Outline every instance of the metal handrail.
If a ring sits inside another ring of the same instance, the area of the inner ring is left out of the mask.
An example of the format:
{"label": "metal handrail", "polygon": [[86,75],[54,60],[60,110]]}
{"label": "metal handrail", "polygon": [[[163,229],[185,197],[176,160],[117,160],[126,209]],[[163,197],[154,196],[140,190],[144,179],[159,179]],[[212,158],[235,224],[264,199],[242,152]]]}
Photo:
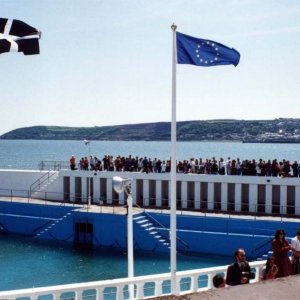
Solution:
{"label": "metal handrail", "polygon": [[268,237],[266,238],[262,241],[261,241],[255,245],[254,246],[251,252],[253,257],[255,257],[255,254],[260,250],[264,248],[268,245],[270,245],[270,244],[274,237],[272,236],[273,237]]}
{"label": "metal handrail", "polygon": [[[158,221],[144,209],[144,212],[147,217],[153,221],[162,228],[166,230],[170,231],[170,228],[165,227],[165,226]],[[190,248],[188,244],[180,238],[177,235],[176,240],[178,241],[182,244],[185,246],[183,247]],[[165,238],[169,240],[169,238],[163,237]]]}
{"label": "metal handrail", "polygon": [[[12,189],[0,189],[0,200],[3,199],[9,198],[11,203],[12,202],[16,201],[17,202],[21,199],[26,199],[29,204],[31,200],[34,203],[35,200],[45,201],[45,203],[50,202],[48,203],[52,203],[54,202],[59,204],[62,206],[66,205],[66,204],[79,206],[83,206],[86,204],[84,203],[75,202],[64,200],[54,200],[52,196],[52,198],[47,197],[48,193],[53,195],[58,196],[64,195],[64,193],[54,192],[40,192],[44,194],[44,197],[36,198],[32,198],[30,194],[30,190]],[[70,198],[76,199],[74,198],[78,195],[74,194],[70,194]],[[81,195],[81,199],[85,200],[87,198],[83,195]]]}
{"label": "metal handrail", "polygon": [[68,161],[48,161],[42,160],[44,161],[40,161],[38,165],[40,171],[47,170],[53,170],[58,171],[62,169],[69,169],[70,167]]}
{"label": "metal handrail", "polygon": [[40,187],[43,183],[47,181],[49,182],[50,178],[56,174],[57,174],[57,171],[53,171],[51,170],[45,174],[35,181],[30,185],[30,196],[32,192],[36,191],[36,188],[40,189]]}
{"label": "metal handrail", "polygon": [[[300,214],[288,214],[280,213],[283,207],[280,205],[271,204],[273,205],[264,205],[267,206],[276,207],[276,212],[265,212],[259,213],[256,208],[252,211],[238,211],[236,212],[231,210],[213,209],[209,209],[208,206],[201,208],[190,207],[184,208],[177,208],[177,212],[180,214],[184,214],[186,212],[191,212],[200,213],[205,216],[211,214],[211,213],[225,215],[229,218],[233,218],[233,219],[242,215],[249,217],[249,219],[255,220],[258,217],[264,217],[269,216],[276,217],[280,220],[292,218],[298,218]],[[40,200],[61,202],[59,203],[80,204],[85,205],[87,202],[87,196],[82,193],[79,194],[75,193],[53,192],[48,192],[44,191],[39,194]],[[8,197],[12,200],[14,198],[24,198],[28,200],[28,203],[31,198],[30,190],[20,189],[4,189],[0,188],[0,197]],[[163,207],[157,206],[142,206],[142,210],[150,209],[148,210],[154,209],[156,213],[165,213],[169,210],[167,206]],[[121,204],[115,204],[113,200],[117,199],[106,199],[107,206],[113,206],[118,207],[123,205]],[[284,207],[291,207],[298,211],[298,206],[294,205],[290,206],[288,205]],[[64,199],[64,195],[68,194],[68,199]],[[75,199],[80,198],[80,203]],[[36,196],[35,199],[39,199]],[[258,205],[254,205],[257,207]]]}

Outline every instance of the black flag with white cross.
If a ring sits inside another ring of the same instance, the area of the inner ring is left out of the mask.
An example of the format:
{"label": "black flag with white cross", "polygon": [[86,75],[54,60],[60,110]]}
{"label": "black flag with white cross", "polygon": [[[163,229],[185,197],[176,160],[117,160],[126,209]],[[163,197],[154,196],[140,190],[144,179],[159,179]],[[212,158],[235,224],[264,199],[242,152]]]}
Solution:
{"label": "black flag with white cross", "polygon": [[26,55],[32,55],[40,53],[39,46],[39,41],[41,34],[37,29],[21,21],[3,18],[0,18],[0,54],[7,52],[22,52]]}

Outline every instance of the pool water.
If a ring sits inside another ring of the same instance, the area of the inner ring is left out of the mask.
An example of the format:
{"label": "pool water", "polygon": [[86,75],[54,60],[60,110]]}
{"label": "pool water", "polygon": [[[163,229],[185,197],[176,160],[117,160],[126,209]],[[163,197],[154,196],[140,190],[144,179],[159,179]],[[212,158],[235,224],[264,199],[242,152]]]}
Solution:
{"label": "pool water", "polygon": [[[2,276],[0,283],[0,291],[55,285],[73,283],[111,279],[127,277],[127,255],[126,250],[116,249],[118,248],[88,250],[78,249],[67,243],[48,241],[44,241],[22,236],[1,234],[0,237],[0,264]],[[163,273],[169,272],[170,261],[169,254],[135,251],[134,256],[134,270],[135,276]],[[177,261],[177,271],[210,267],[229,264],[233,258],[217,256],[212,257],[206,256],[194,256],[178,254]]]}

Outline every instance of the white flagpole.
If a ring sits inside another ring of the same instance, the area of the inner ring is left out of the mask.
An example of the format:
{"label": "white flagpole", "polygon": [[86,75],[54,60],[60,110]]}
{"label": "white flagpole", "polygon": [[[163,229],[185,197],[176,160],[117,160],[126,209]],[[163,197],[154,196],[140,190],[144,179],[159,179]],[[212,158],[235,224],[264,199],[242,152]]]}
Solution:
{"label": "white flagpole", "polygon": [[170,196],[171,194],[170,208],[171,206],[170,217],[170,239],[171,243],[170,256],[170,260],[171,268],[170,266],[171,276],[171,292],[174,296],[178,294],[177,282],[176,277],[177,265],[176,236],[176,210],[177,206],[176,183],[176,72],[177,58],[176,35],[176,31],[177,27],[174,23],[171,27],[173,31],[173,46],[172,69],[172,111],[171,134],[171,186],[170,184],[171,191]]}

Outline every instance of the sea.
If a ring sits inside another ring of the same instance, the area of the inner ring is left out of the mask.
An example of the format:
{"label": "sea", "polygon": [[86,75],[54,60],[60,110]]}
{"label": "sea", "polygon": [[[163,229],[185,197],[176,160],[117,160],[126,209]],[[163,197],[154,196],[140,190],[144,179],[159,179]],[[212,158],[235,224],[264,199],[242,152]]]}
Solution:
{"label": "sea", "polygon": [[[39,168],[39,162],[44,161],[63,161],[68,162],[71,155],[75,155],[78,162],[81,157],[92,155],[102,159],[106,155],[111,155],[115,157],[120,155],[125,157],[131,155],[141,157],[159,158],[162,160],[166,160],[170,158],[171,148],[171,143],[163,141],[158,142],[142,141],[91,141],[87,144],[82,141],[56,140],[0,140],[0,169],[25,169],[34,170]],[[279,161],[285,159],[292,162],[300,160],[300,144],[268,144],[252,143],[230,142],[177,142],[176,147],[177,160],[188,160],[191,158],[200,158],[205,159],[214,157],[218,160],[222,157],[226,160],[228,157],[233,158],[247,159],[266,160],[275,158]]]}
{"label": "sea", "polygon": [[[105,249],[83,250],[75,249],[72,245],[55,242],[34,240],[28,237],[2,234],[0,232],[0,267],[3,275],[0,281],[0,291],[63,284],[127,277],[127,255],[125,249]],[[37,170],[40,161],[68,161],[71,155],[75,155],[77,159],[90,154],[101,158],[105,155],[113,155],[146,157],[165,159],[170,159],[171,142],[159,142],[91,141],[87,145],[84,141],[8,140],[0,140],[0,169],[20,169]],[[246,144],[234,142],[177,142],[177,159],[181,160],[193,158],[224,158],[257,159],[261,158],[265,160],[277,158],[279,160],[286,159],[292,161],[300,159],[300,144]],[[170,258],[168,254],[134,251],[134,275],[144,275],[170,272]],[[229,257],[194,256],[178,254],[177,261],[177,270],[188,270],[229,264],[233,258]]]}

